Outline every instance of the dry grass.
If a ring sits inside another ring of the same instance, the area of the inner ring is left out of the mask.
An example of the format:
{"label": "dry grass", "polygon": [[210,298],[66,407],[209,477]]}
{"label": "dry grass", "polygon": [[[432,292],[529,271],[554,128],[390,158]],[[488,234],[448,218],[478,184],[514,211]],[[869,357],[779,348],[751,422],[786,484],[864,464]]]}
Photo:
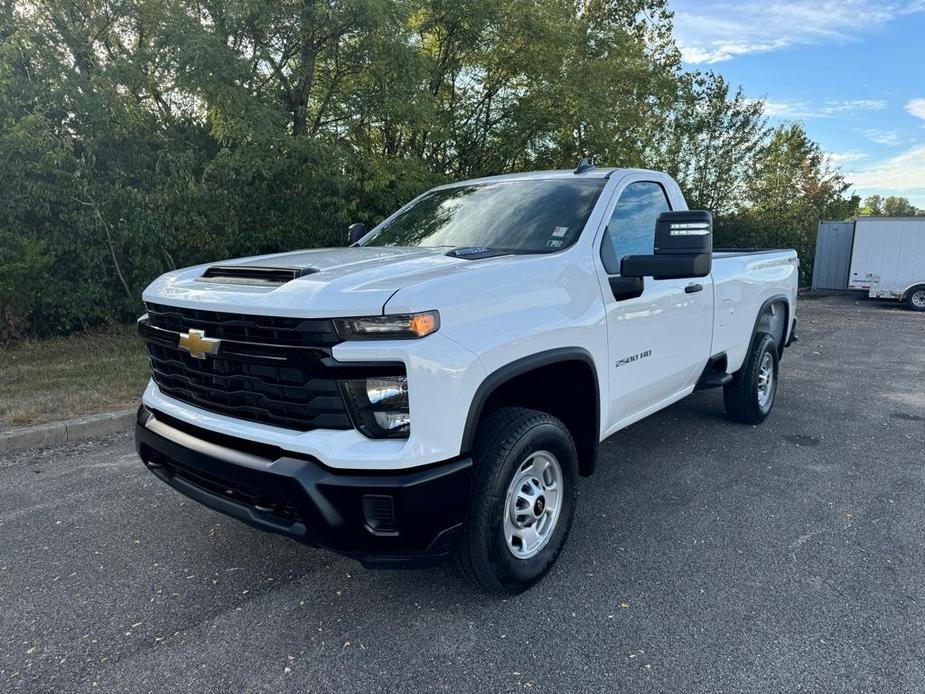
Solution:
{"label": "dry grass", "polygon": [[28,340],[6,347],[0,347],[0,430],[54,421],[130,407],[138,402],[148,376],[146,353],[133,327],[116,327],[100,332],[46,340]]}

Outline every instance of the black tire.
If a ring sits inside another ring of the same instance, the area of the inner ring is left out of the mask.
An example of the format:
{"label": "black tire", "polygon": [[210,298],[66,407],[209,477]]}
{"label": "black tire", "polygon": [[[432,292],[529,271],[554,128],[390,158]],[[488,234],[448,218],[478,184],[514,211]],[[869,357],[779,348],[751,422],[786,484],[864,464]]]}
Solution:
{"label": "black tire", "polygon": [[[741,423],[756,425],[764,421],[773,407],[777,389],[779,361],[779,349],[772,335],[768,333],[760,332],[754,338],[748,355],[742,367],[734,376],[733,380],[724,386],[724,403],[727,416],[730,420]],[[759,374],[766,355],[770,355],[772,375],[769,400],[762,404],[759,394]]]}
{"label": "black tire", "polygon": [[911,310],[920,312],[925,311],[925,285],[912,288],[909,292],[907,298],[907,305]]}
{"label": "black tire", "polygon": [[[475,467],[469,512],[455,555],[457,567],[466,578],[485,590],[498,593],[519,593],[533,585],[548,572],[556,560],[567,538],[573,519],[578,468],[576,448],[569,431],[561,421],[547,413],[516,407],[506,407],[492,412],[480,423],[472,456]],[[548,452],[554,456],[561,472],[561,489],[557,519],[549,531],[545,545],[532,558],[518,558],[509,550],[504,528],[508,493],[524,463],[536,452]]]}

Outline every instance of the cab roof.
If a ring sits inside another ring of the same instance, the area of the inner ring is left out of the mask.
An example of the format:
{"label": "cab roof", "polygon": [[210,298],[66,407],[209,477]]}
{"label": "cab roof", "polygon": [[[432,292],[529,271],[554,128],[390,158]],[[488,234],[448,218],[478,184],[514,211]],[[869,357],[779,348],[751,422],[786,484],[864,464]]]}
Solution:
{"label": "cab roof", "polygon": [[619,177],[632,173],[639,173],[660,174],[660,172],[645,169],[606,167],[593,167],[577,173],[573,170],[548,170],[507,174],[463,180],[438,187],[444,188],[470,184],[525,180],[536,180],[562,178],[585,178],[608,178],[615,174]]}

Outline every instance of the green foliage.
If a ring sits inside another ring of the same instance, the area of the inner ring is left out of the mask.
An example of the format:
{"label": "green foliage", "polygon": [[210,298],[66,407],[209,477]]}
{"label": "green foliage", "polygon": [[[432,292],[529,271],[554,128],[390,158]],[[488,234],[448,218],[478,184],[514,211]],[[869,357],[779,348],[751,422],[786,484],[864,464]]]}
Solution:
{"label": "green foliage", "polygon": [[721,75],[695,73],[682,76],[679,103],[670,118],[670,132],[659,162],[662,168],[673,176],[685,190],[688,203],[692,208],[709,209],[719,216],[735,210],[747,196],[747,181],[762,155],[762,148],[768,136],[761,102],[747,100],[741,88],[731,95],[729,86]]}
{"label": "green foliage", "polygon": [[140,293],[151,279],[170,268],[239,255],[343,243],[347,223],[374,223],[425,188],[448,180],[526,169],[572,166],[584,154],[604,164],[664,168],[677,176],[693,204],[719,213],[721,230],[736,243],[795,245],[810,255],[817,217],[852,214],[841,178],[826,169],[818,148],[799,130],[766,131],[761,102],[751,101],[717,75],[683,72],[665,0],[219,0],[0,0],[0,218],[0,341],[22,335],[61,334],[131,318],[140,311]]}
{"label": "green foliage", "polygon": [[863,216],[883,216],[894,217],[917,216],[925,216],[925,210],[920,209],[911,204],[908,198],[897,196],[891,196],[883,197],[879,195],[873,195],[864,199],[859,214]]}
{"label": "green foliage", "polygon": [[733,213],[719,217],[715,241],[717,245],[740,245],[758,247],[789,247],[797,250],[801,264],[801,281],[808,284],[813,265],[817,224],[822,219],[845,219],[857,213],[859,199],[855,196],[845,199],[844,194],[850,186],[838,171],[831,169],[819,145],[810,140],[801,124],[790,124],[775,129],[756,155],[753,169],[745,179],[744,198]]}

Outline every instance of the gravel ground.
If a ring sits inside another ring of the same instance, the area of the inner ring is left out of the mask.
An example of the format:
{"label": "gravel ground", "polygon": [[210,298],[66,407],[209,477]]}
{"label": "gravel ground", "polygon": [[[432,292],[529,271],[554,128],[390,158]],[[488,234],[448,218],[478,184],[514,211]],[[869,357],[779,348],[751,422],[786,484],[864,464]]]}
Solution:
{"label": "gravel ground", "polygon": [[925,317],[886,304],[827,297],[800,302],[801,340],[784,358],[776,412],[759,428],[726,423],[719,391],[700,393],[620,433],[604,445],[598,473],[581,482],[575,527],[557,566],[539,586],[512,600],[486,596],[459,582],[449,569],[369,572],[350,561],[251,529],[188,501],[142,469],[128,436],[0,458],[0,691],[238,692],[611,691],[648,692],[925,692]]}

